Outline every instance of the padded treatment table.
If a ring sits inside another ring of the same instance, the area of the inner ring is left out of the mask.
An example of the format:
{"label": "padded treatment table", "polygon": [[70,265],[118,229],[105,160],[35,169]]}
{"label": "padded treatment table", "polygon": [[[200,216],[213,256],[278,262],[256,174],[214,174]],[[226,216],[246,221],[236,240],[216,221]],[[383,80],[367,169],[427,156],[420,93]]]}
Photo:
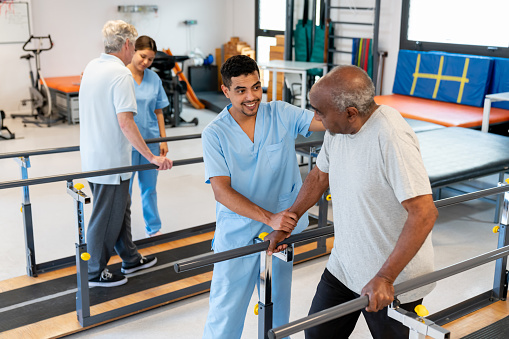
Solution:
{"label": "padded treatment table", "polygon": [[416,133],[433,130],[437,129],[441,129],[446,128],[442,125],[441,125],[425,121],[406,118],[405,119],[410,126],[413,130]]}
{"label": "padded treatment table", "polygon": [[505,172],[509,167],[509,137],[463,128],[452,127],[450,128],[440,129],[417,133],[420,144],[421,152],[425,167],[428,173],[432,187],[436,188],[471,179],[493,174]]}
{"label": "padded treatment table", "polygon": [[[380,105],[387,105],[396,109],[406,118],[425,121],[449,127],[481,127],[483,116],[483,108],[439,101],[397,94],[375,96],[375,102]],[[509,121],[509,110],[493,107],[495,108],[491,108],[489,120],[490,125]]]}
{"label": "padded treatment table", "polygon": [[74,124],[79,122],[79,105],[78,100],[81,78],[78,74],[78,76],[69,76],[44,78],[52,96],[53,106],[65,116],[69,124]]}

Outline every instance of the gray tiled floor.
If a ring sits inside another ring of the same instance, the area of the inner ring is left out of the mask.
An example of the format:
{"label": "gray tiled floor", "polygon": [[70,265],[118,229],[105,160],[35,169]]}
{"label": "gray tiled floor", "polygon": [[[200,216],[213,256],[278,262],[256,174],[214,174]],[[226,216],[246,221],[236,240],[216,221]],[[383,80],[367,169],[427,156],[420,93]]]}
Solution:
{"label": "gray tiled floor", "polygon": [[[497,236],[492,233],[494,205],[483,201],[476,201],[442,209],[433,234],[436,267],[440,268],[496,248]],[[208,309],[208,293],[175,303],[73,335],[72,338],[138,338],[142,337],[161,338],[200,338]],[[170,232],[214,221],[214,199],[211,189],[203,181],[203,164],[182,167],[160,174],[158,186],[160,211],[163,221],[163,231]],[[65,192],[65,183],[56,183],[30,187],[30,192],[34,216],[37,262],[44,262],[74,254],[75,233],[71,198]],[[3,258],[0,271],[0,281],[25,274],[25,260],[22,221],[19,209],[21,198],[20,189],[0,190],[0,254]],[[493,277],[493,263],[478,268],[441,281],[434,290],[425,300],[425,304],[432,313],[474,296],[491,288]],[[22,150],[77,145],[79,141],[79,125],[55,125],[50,128],[31,126],[23,127],[19,120],[6,119],[6,123],[17,136],[16,140],[0,141],[0,153]],[[291,319],[296,319],[306,315],[318,281],[328,258],[321,258],[295,267]],[[29,177],[35,177],[80,171],[79,153],[73,153],[33,157]],[[197,111],[186,106],[183,117],[199,117],[200,122],[197,126],[167,129],[168,136],[200,133],[203,127],[217,115],[208,111]],[[201,156],[201,140],[191,140],[170,144],[169,158],[181,159]],[[139,192],[135,186],[133,197],[133,238],[139,239],[144,237]],[[0,160],[0,182],[19,179],[19,169],[13,160]],[[243,338],[257,338],[257,320],[250,310],[247,315]],[[352,338],[370,338],[366,325],[361,318]],[[89,217],[91,209],[87,206],[84,214]],[[495,184],[496,179],[489,177],[490,183]],[[303,338],[302,332],[292,338]],[[256,299],[254,294],[251,305],[255,305]]]}

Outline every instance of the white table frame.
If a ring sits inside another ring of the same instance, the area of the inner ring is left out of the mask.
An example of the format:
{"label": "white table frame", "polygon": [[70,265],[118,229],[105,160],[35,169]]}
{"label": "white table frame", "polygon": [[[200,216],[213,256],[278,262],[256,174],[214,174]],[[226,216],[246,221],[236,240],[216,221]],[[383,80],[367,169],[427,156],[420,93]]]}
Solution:
{"label": "white table frame", "polygon": [[327,72],[327,64],[323,63],[307,62],[292,61],[280,60],[273,60],[263,63],[259,63],[259,68],[274,72],[273,73],[272,99],[275,100],[277,99],[277,72],[288,73],[294,73],[301,74],[302,87],[301,92],[301,108],[305,109],[307,102],[307,71],[311,69],[318,68],[322,68],[324,76]]}
{"label": "white table frame", "polygon": [[491,105],[492,102],[509,101],[509,92],[501,92],[503,93],[499,93],[489,94],[485,96],[484,106],[483,111],[483,115],[481,131],[487,133],[489,129],[489,119],[490,115]]}

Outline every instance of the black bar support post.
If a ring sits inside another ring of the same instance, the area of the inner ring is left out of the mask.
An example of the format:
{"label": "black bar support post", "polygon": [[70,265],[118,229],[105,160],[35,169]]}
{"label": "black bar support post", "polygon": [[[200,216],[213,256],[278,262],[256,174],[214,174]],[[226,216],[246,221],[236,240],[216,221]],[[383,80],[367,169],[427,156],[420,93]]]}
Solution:
{"label": "black bar support post", "polygon": [[72,196],[75,201],[75,213],[77,230],[76,239],[76,257],[77,279],[76,310],[77,314],[77,318],[82,327],[87,326],[87,319],[90,318],[90,304],[88,280],[88,265],[87,261],[91,258],[87,251],[87,245],[85,241],[84,204],[90,203],[91,199],[86,194],[82,192],[83,186],[82,184],[76,184],[74,187],[72,181],[67,181],[67,193]]}
{"label": "black bar support post", "polygon": [[[504,257],[497,260],[495,266],[494,280],[493,289],[493,298],[501,300],[506,300],[507,295],[508,283],[507,258],[508,257]],[[509,214],[509,192],[505,192],[504,197],[502,209],[502,213],[498,230],[499,235],[498,240],[497,248],[501,248],[509,244],[509,234],[508,230]]]}
{"label": "black bar support post", "polygon": [[[27,266],[26,268],[28,276],[33,277],[37,276],[35,253],[35,248],[33,228],[33,222],[29,191],[29,186],[22,186],[22,196],[21,211],[23,218],[25,241],[25,246]],[[21,175],[22,180],[28,179],[28,170],[31,166],[29,156],[24,157],[14,158],[20,167]]]}
{"label": "black bar support post", "polygon": [[[321,197],[319,201],[319,205],[318,210],[319,208],[318,217],[318,228],[322,228],[327,226],[328,222],[328,197],[330,197],[330,194],[328,194],[329,190],[327,189]],[[323,237],[317,239],[317,249],[319,249],[321,253],[326,253],[327,247],[326,249],[326,244],[327,238]]]}

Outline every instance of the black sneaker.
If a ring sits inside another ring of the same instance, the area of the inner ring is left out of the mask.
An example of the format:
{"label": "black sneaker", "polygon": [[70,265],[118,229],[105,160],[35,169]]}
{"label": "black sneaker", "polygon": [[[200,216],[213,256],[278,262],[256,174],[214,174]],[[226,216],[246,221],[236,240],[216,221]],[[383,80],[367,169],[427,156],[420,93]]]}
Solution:
{"label": "black sneaker", "polygon": [[127,278],[125,276],[119,275],[115,275],[111,273],[110,273],[108,269],[104,269],[101,273],[100,277],[93,279],[89,280],[89,287],[113,287],[122,285],[126,283],[127,283]]}
{"label": "black sneaker", "polygon": [[121,272],[124,274],[128,274],[133,273],[139,270],[147,268],[154,266],[157,262],[157,258],[153,256],[148,256],[146,257],[142,256],[142,257],[139,262],[138,262],[134,264],[128,264],[122,263],[122,265]]}

